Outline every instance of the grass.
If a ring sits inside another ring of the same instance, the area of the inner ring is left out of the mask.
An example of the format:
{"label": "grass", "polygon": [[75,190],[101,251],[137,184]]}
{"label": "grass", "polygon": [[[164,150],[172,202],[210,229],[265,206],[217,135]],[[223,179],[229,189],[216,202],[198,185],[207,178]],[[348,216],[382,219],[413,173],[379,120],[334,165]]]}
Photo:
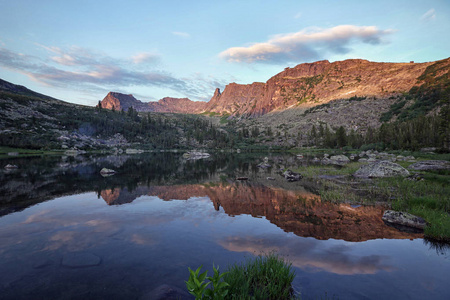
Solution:
{"label": "grass", "polygon": [[41,150],[33,149],[15,148],[11,147],[1,146],[0,149],[0,156],[1,158],[8,157],[12,157],[7,154],[10,153],[16,153],[21,156],[39,155],[46,154],[59,154],[63,152],[60,150]]}
{"label": "grass", "polygon": [[255,260],[248,260],[241,264],[235,264],[228,268],[228,271],[223,278],[230,286],[226,299],[295,299],[292,286],[292,282],[295,276],[290,264],[275,254],[272,253],[264,256],[260,255]]}
{"label": "grass", "polygon": [[423,218],[429,223],[424,232],[427,238],[433,239],[439,241],[450,242],[450,176],[449,172],[435,172],[423,172],[423,180],[418,182],[397,178],[388,182],[381,182],[381,185],[393,187],[390,192],[392,199],[393,197],[392,207],[397,210],[407,211]]}

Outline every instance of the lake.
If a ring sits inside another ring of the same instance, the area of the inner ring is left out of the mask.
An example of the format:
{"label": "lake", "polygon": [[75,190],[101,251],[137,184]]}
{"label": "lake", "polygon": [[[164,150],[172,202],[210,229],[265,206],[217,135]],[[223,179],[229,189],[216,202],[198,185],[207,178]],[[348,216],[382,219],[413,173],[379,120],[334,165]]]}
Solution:
{"label": "lake", "polygon": [[[287,182],[278,172],[280,168],[309,164],[308,158],[300,160],[289,154],[237,154],[213,153],[211,158],[186,161],[179,152],[113,156],[92,155],[82,156],[50,156],[1,159],[0,176],[0,299],[156,299],[163,287],[185,290],[184,282],[189,276],[188,267],[195,268],[201,266],[210,273],[214,263],[224,272],[228,265],[245,261],[262,253],[274,252],[291,262],[296,274],[293,287],[305,299],[335,298],[344,299],[449,299],[450,260],[448,247],[427,242],[421,233],[403,232],[385,224],[381,219],[385,205],[365,206],[348,203],[337,204],[321,201],[314,182],[306,179],[296,182]],[[104,177],[98,172],[104,167],[116,170],[116,175]],[[272,168],[264,169],[256,167],[267,156]],[[4,170],[6,164],[16,164],[18,169]],[[237,181],[236,177],[249,177],[244,181]]]}

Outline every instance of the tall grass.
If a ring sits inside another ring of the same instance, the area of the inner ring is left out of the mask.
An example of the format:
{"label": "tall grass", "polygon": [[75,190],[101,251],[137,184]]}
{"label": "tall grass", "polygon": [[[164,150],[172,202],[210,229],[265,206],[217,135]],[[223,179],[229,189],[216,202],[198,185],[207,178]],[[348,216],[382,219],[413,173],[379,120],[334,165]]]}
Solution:
{"label": "tall grass", "polygon": [[294,292],[292,286],[292,282],[295,276],[290,263],[272,253],[264,256],[260,255],[255,260],[248,260],[241,264],[236,264],[229,267],[228,272],[222,279],[230,285],[227,299],[294,299]]}

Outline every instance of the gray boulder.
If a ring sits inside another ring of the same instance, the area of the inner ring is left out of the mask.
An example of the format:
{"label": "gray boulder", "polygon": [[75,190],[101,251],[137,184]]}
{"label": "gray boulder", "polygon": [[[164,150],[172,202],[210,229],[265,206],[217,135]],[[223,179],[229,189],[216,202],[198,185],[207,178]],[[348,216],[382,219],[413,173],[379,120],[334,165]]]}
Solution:
{"label": "gray boulder", "polygon": [[262,168],[269,168],[272,166],[267,162],[269,161],[268,157],[265,157],[264,160],[265,161],[257,165],[257,167]]}
{"label": "gray boulder", "polygon": [[354,174],[355,177],[373,178],[377,177],[387,177],[402,176],[406,176],[410,175],[409,171],[404,168],[398,164],[388,161],[379,161],[374,163],[361,166]]}
{"label": "gray boulder", "polygon": [[288,169],[283,174],[283,175],[287,181],[291,182],[298,181],[302,178],[302,175],[298,173],[296,173]]}
{"label": "gray boulder", "polygon": [[382,220],[389,223],[394,224],[411,227],[420,229],[424,229],[427,224],[425,220],[423,218],[404,212],[395,211],[391,210],[386,210],[383,215]]}
{"label": "gray boulder", "polygon": [[450,170],[450,163],[449,161],[435,160],[429,160],[425,161],[420,161],[413,164],[409,166],[409,169],[418,170]]}
{"label": "gray boulder", "polygon": [[16,165],[8,164],[3,168],[8,169],[16,169],[19,167]]}
{"label": "gray boulder", "polygon": [[111,175],[116,173],[116,171],[111,169],[106,168],[102,168],[100,172],[101,175]]}
{"label": "gray boulder", "polygon": [[337,165],[344,165],[350,162],[350,160],[347,156],[343,155],[333,155],[335,156],[331,156],[330,159],[331,163]]}

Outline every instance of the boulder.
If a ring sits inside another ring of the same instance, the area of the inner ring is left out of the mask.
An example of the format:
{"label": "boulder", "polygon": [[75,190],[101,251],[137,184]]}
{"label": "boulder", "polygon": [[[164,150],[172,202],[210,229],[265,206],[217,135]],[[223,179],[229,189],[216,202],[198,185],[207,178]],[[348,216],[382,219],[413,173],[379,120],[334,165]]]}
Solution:
{"label": "boulder", "polygon": [[16,165],[8,164],[3,168],[8,169],[16,169],[19,167]]}
{"label": "boulder", "polygon": [[368,178],[383,177],[406,176],[410,175],[409,171],[404,168],[398,164],[388,161],[380,161],[377,162],[361,166],[354,174],[355,177],[363,177]]}
{"label": "boulder", "polygon": [[427,170],[450,170],[450,163],[449,161],[435,160],[429,160],[425,161],[420,161],[413,164],[408,167],[409,169],[416,170],[426,171]]}
{"label": "boulder", "polygon": [[265,157],[264,160],[265,161],[261,163],[256,166],[262,168],[268,168],[272,166],[268,163],[269,158],[268,160],[268,157]]}
{"label": "boulder", "polygon": [[296,173],[288,169],[283,174],[283,175],[287,181],[291,182],[298,181],[302,178],[302,175],[298,173]]}
{"label": "boulder", "polygon": [[382,220],[389,223],[399,225],[411,227],[420,229],[424,229],[427,224],[425,220],[423,218],[404,212],[395,211],[391,210],[386,210],[383,215]]}
{"label": "boulder", "polygon": [[322,159],[322,163],[325,164],[329,164],[338,165],[342,166],[350,162],[350,160],[347,156],[343,155],[334,155],[329,158],[325,157]]}
{"label": "boulder", "polygon": [[102,168],[100,172],[100,174],[105,175],[111,175],[116,173],[116,171],[111,169],[103,168]]}
{"label": "boulder", "polygon": [[344,165],[350,162],[350,160],[347,156],[343,155],[335,155],[330,157],[330,162],[331,160],[332,164],[340,165]]}

